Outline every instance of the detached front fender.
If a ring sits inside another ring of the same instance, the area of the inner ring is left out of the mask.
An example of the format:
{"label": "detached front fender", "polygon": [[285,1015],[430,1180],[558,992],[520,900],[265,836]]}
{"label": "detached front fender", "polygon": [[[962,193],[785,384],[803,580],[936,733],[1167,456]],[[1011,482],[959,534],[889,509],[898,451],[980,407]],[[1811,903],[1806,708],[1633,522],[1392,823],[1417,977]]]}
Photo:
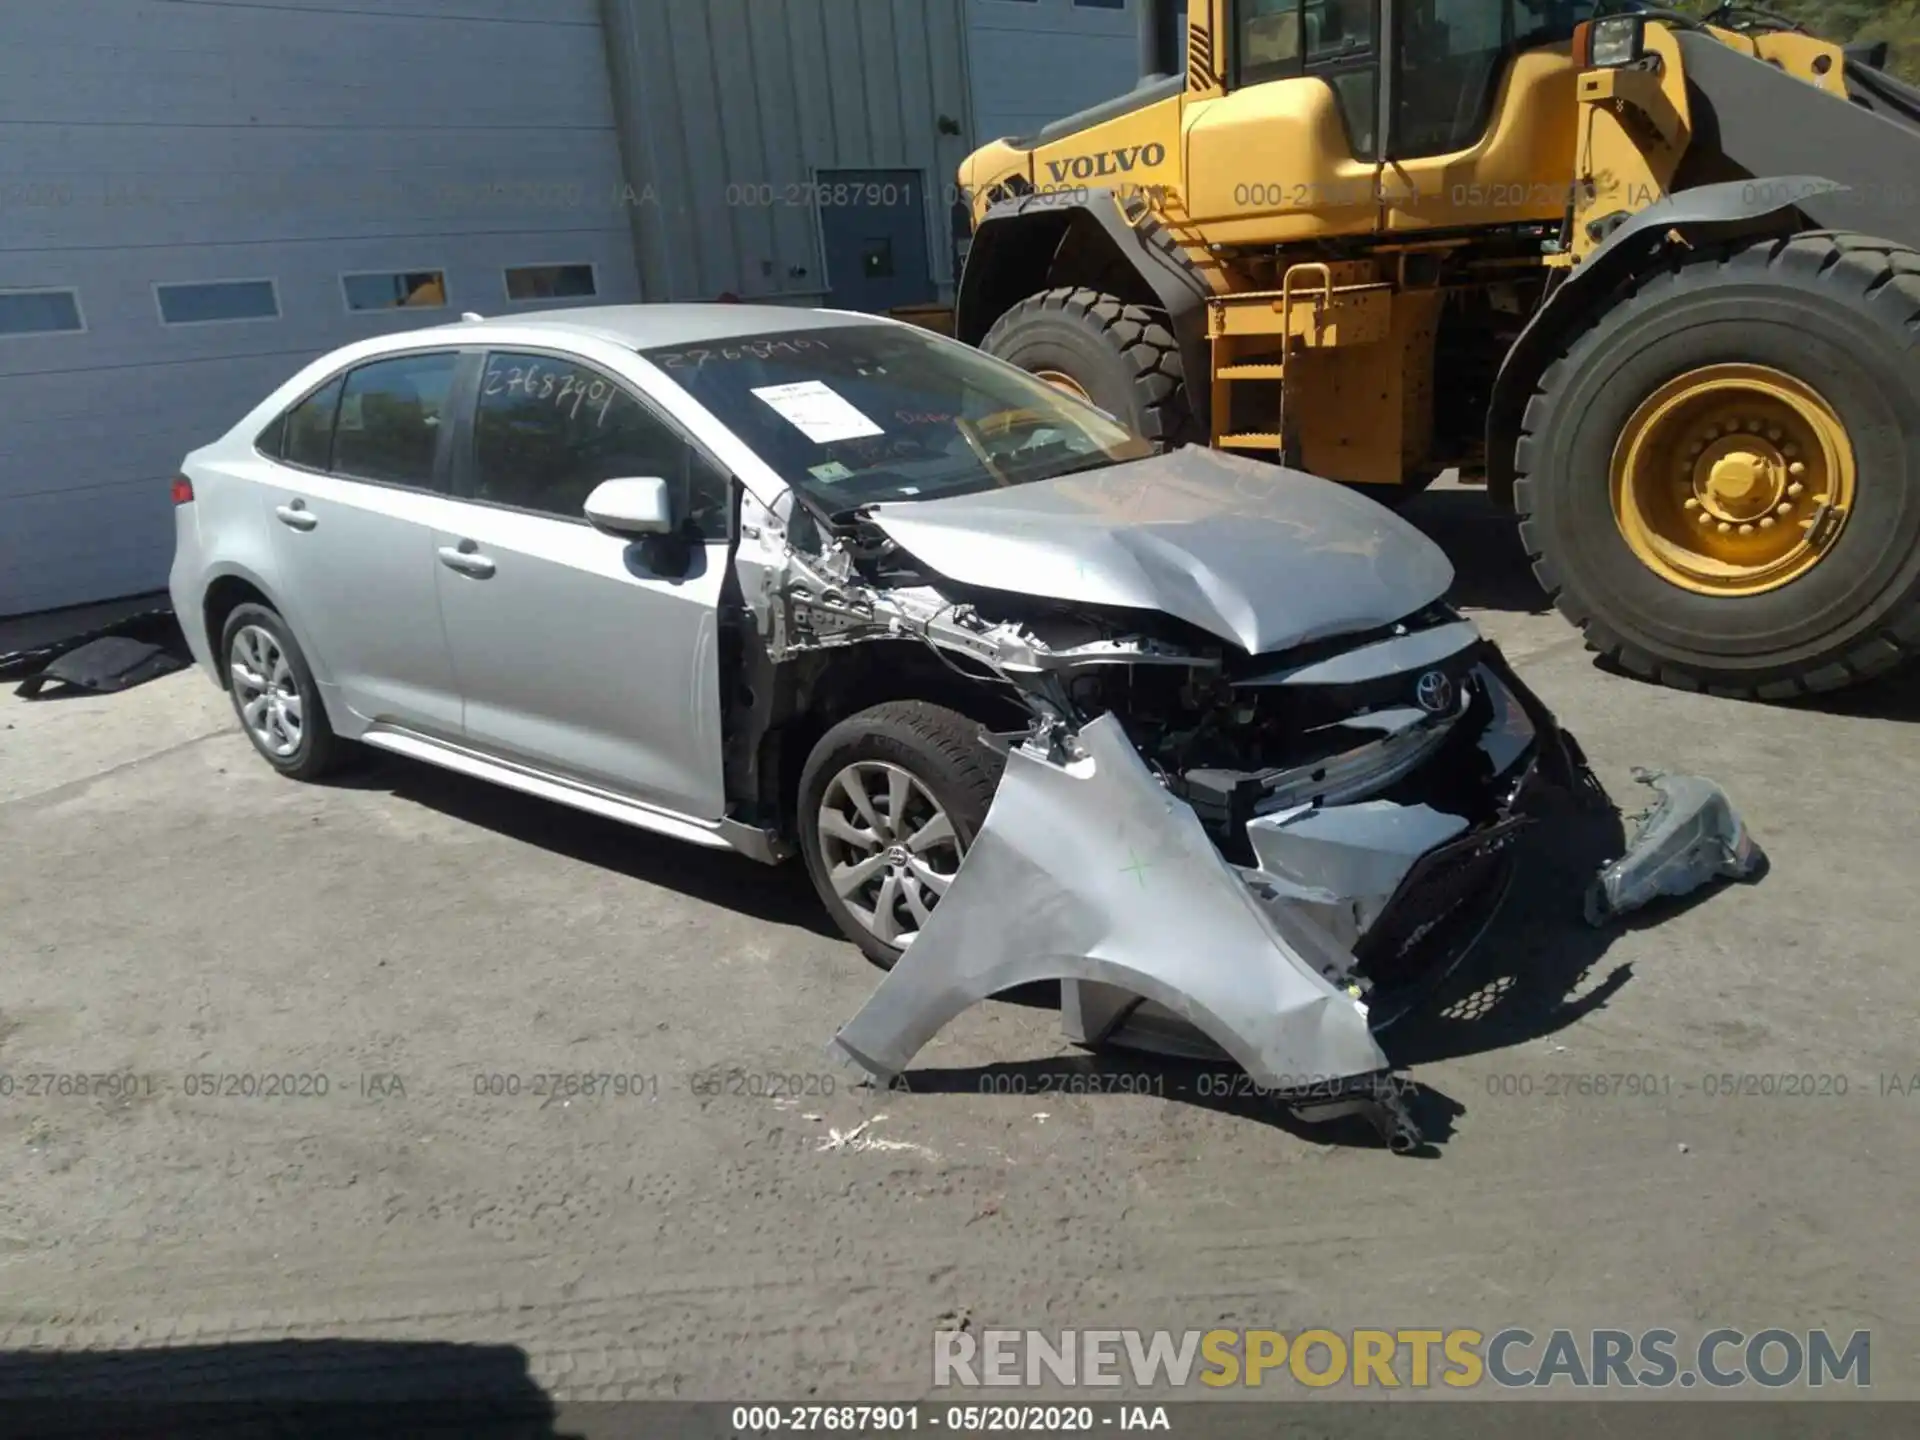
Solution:
{"label": "detached front fender", "polygon": [[1060,765],[1016,747],[984,824],[941,903],[892,971],[833,1041],[839,1054],[882,1080],[898,1076],[942,1027],[976,1002],[1020,985],[1051,980],[1104,986],[1152,1001],[1201,1031],[1264,1088],[1300,1090],[1389,1070],[1360,1003],[1323,975],[1352,960],[1317,926],[1257,903],[1245,883],[1214,848],[1193,812],[1157,783],[1110,714],[1079,730],[1084,756]]}
{"label": "detached front fender", "polygon": [[1802,175],[1717,183],[1689,189],[1661,199],[1622,223],[1548,295],[1505,356],[1494,383],[1485,430],[1488,486],[1492,499],[1510,509],[1514,482],[1514,452],[1527,404],[1542,373],[1617,289],[1653,264],[1676,235],[1688,245],[1808,228],[1801,204],[1849,188],[1826,178]]}

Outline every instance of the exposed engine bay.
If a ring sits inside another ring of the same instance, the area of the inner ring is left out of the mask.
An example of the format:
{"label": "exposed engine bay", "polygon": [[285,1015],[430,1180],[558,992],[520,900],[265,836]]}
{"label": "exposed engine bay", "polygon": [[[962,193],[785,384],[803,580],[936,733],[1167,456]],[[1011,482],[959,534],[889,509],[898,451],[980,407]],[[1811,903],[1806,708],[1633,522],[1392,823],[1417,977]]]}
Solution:
{"label": "exposed engine bay", "polygon": [[[1583,789],[1584,761],[1495,649],[1412,564],[1413,587],[1376,586],[1375,604],[1405,612],[1355,616],[1319,600],[1327,618],[1287,636],[1289,580],[1198,560],[1204,527],[1104,527],[1086,547],[1058,541],[1018,566],[1021,589],[994,570],[1033,529],[1005,524],[1004,499],[965,497],[823,517],[796,506],[779,515],[746,498],[735,568],[757,643],[775,673],[828,651],[886,641],[919,641],[954,675],[1016,703],[1028,724],[981,736],[1006,758],[990,812],[950,889],[864,1009],[834,1039],[840,1057],[890,1079],[951,1016],[988,995],[1034,980],[1059,980],[1070,1038],[1181,1053],[1223,1052],[1302,1111],[1362,1105],[1397,1149],[1418,1142],[1375,1036],[1463,954],[1504,895],[1515,841],[1541,788]],[[1164,609],[1127,602],[1143,580],[1166,592]],[[1239,637],[1294,639],[1256,652]],[[1293,583],[1312,584],[1309,565],[1293,566]],[[1173,533],[1194,548],[1170,555]]]}

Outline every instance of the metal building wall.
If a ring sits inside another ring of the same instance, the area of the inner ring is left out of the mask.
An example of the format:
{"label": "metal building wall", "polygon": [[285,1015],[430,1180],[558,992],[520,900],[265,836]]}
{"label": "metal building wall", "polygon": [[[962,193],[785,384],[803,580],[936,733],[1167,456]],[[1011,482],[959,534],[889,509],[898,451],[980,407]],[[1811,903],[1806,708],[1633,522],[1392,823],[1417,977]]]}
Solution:
{"label": "metal building wall", "polygon": [[[453,320],[461,310],[508,311],[504,266],[592,262],[604,300],[635,299],[637,278],[619,194],[620,163],[597,0],[194,0],[0,0],[0,289],[74,289],[84,330],[0,335],[0,617],[146,592],[164,585],[174,541],[168,481],[185,452],[215,438],[287,375],[326,349],[387,330]],[[273,280],[280,313],[257,319],[163,325],[154,286],[162,282]],[[348,312],[342,272],[437,270],[446,274],[445,309]]]}
{"label": "metal building wall", "polygon": [[743,298],[818,305],[829,299],[814,185],[821,169],[908,169],[920,171],[931,269],[941,298],[950,298],[953,279],[950,216],[954,174],[970,149],[971,123],[964,0],[602,0],[643,294],[648,300],[711,299],[729,291]]}

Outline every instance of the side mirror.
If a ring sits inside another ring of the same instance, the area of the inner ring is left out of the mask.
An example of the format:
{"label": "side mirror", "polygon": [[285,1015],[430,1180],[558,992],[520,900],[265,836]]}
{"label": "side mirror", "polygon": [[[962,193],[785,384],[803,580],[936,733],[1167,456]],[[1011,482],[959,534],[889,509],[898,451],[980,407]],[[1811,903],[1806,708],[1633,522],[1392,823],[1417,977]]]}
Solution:
{"label": "side mirror", "polygon": [[584,514],[597,529],[618,536],[639,536],[671,533],[675,528],[670,491],[666,480],[657,477],[612,478],[597,485],[585,501]]}

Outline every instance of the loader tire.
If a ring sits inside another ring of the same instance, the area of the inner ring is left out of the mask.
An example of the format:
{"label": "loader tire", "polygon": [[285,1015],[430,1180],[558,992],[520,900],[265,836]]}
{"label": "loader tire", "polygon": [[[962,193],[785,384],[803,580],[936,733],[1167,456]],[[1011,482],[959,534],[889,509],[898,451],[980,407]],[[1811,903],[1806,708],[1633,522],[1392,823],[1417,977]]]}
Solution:
{"label": "loader tire", "polygon": [[1029,297],[1002,314],[981,342],[981,350],[1044,378],[1064,377],[1078,387],[1092,403],[1165,450],[1190,442],[1195,430],[1179,346],[1165,312],[1087,288],[1060,287]]}
{"label": "loader tire", "polygon": [[1767,701],[1838,689],[1892,670],[1920,651],[1920,252],[1858,235],[1815,232],[1707,247],[1633,283],[1545,370],[1527,407],[1514,458],[1520,533],[1539,582],[1595,649],[1630,673],[1676,688]]}

